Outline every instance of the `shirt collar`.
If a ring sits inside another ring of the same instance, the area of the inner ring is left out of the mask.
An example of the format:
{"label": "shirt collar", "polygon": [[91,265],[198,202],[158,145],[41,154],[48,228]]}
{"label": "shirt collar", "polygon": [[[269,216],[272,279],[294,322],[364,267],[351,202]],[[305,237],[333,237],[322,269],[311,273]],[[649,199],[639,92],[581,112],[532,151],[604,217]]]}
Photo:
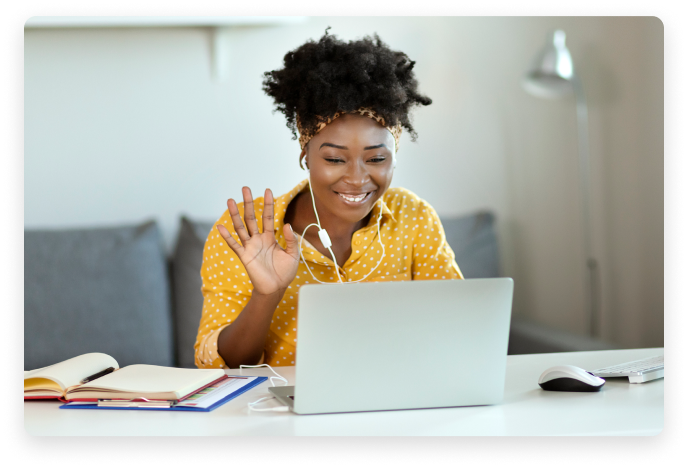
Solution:
{"label": "shirt collar", "polygon": [[301,192],[308,186],[308,179],[305,179],[298,184],[289,192],[278,197],[274,201],[274,231],[281,234],[284,224],[284,220],[289,203]]}

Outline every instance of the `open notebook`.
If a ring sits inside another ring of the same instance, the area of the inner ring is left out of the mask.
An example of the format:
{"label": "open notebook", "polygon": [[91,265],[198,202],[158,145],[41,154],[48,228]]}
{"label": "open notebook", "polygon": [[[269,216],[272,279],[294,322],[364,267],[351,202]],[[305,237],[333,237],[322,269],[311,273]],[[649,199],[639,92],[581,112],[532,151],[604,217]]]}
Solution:
{"label": "open notebook", "polygon": [[[163,400],[176,402],[217,381],[226,377],[223,369],[204,370],[175,368],[151,365],[131,365],[120,368],[115,360],[107,354],[97,353],[88,353],[44,368],[24,372],[24,399],[59,399],[63,401],[97,401],[101,399],[134,399]],[[115,371],[84,384],[80,381],[112,366]]]}

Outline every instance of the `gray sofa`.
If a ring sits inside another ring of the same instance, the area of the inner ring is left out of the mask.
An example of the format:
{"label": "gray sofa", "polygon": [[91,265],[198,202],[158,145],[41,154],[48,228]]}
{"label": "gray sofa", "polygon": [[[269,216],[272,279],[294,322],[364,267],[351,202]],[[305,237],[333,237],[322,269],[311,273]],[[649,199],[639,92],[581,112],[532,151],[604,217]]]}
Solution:
{"label": "gray sofa", "polygon": [[[213,222],[191,220],[182,216],[175,249],[170,258],[165,254],[159,228],[153,220],[139,225],[106,228],[58,230],[25,230],[24,370],[42,367],[88,352],[102,352],[113,356],[121,366],[138,363],[194,368],[193,348],[202,308],[200,270],[204,243]],[[465,276],[471,278],[499,276],[499,262],[493,215],[486,211],[467,216],[442,219],[447,239]],[[529,353],[610,348],[606,345],[537,326],[512,321],[509,353]]]}

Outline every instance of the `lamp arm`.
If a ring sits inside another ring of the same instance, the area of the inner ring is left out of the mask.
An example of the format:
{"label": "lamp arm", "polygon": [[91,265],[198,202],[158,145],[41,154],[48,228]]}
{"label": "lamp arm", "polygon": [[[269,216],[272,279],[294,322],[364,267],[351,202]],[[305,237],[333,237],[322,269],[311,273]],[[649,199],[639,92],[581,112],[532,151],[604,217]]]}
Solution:
{"label": "lamp arm", "polygon": [[588,301],[588,306],[590,326],[590,335],[594,337],[599,336],[600,328],[599,291],[599,278],[598,265],[593,253],[592,245],[591,200],[591,174],[589,152],[589,134],[588,107],[582,81],[575,73],[571,80],[576,102],[578,142],[579,170],[579,178],[582,201],[583,237],[584,254],[586,261],[586,297]]}

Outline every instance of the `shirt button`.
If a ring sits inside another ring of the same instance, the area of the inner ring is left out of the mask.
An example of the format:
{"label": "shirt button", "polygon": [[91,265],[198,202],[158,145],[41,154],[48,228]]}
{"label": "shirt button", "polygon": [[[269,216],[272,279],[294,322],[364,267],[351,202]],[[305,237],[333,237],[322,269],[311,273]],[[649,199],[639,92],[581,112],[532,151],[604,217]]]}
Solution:
{"label": "shirt button", "polygon": [[356,245],[360,245],[361,243],[361,241],[359,240],[357,240],[353,243]]}

